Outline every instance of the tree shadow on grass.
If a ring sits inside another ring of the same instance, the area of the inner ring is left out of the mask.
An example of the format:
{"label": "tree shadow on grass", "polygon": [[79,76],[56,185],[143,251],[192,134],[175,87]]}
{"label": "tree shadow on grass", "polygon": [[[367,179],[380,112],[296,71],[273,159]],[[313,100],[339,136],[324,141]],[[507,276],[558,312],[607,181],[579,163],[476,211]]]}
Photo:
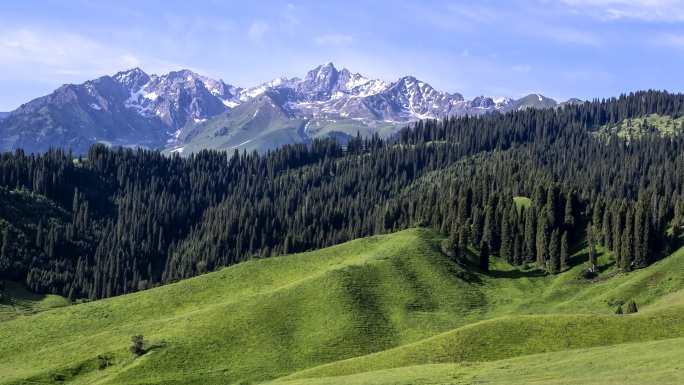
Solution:
{"label": "tree shadow on grass", "polygon": [[487,274],[495,278],[508,278],[515,279],[524,278],[543,277],[547,275],[544,271],[540,269],[528,270],[520,270],[516,269],[507,271],[501,270],[490,270]]}

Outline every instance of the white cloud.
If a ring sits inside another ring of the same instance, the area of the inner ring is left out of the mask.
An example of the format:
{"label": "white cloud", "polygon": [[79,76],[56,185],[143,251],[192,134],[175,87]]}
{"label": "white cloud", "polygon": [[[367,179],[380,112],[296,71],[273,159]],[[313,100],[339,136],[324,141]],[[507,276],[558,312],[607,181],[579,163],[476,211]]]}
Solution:
{"label": "white cloud", "polygon": [[253,22],[250,26],[248,30],[248,36],[250,40],[255,41],[261,41],[268,32],[270,28],[268,24],[262,20],[258,20]]}
{"label": "white cloud", "polygon": [[605,21],[629,19],[652,22],[679,22],[684,21],[684,0],[560,0],[566,5],[572,7],[575,12],[579,13],[588,14],[594,17]]}
{"label": "white cloud", "polygon": [[572,28],[555,27],[551,26],[545,26],[542,30],[544,36],[562,43],[566,43],[593,46],[599,46],[601,42],[599,37],[593,33]]}
{"label": "white cloud", "polygon": [[319,45],[334,46],[343,46],[351,44],[353,41],[353,37],[349,35],[341,34],[331,34],[327,35],[322,35],[314,38],[314,42]]}
{"label": "white cloud", "polygon": [[658,45],[674,48],[680,49],[684,49],[684,35],[682,34],[666,33],[668,34],[663,34],[658,36],[654,39],[654,43]]}
{"label": "white cloud", "polygon": [[12,29],[0,30],[0,65],[5,75],[22,78],[43,76],[47,79],[53,79],[55,75],[65,75],[73,77],[91,77],[113,72],[126,68],[134,67],[140,65],[140,59],[133,53],[110,46],[78,34],[56,31],[51,31],[33,28]]}
{"label": "white cloud", "polygon": [[529,73],[532,69],[533,68],[529,65],[525,64],[521,64],[519,65],[514,65],[511,69],[513,70],[511,71],[522,73]]}
{"label": "white cloud", "polygon": [[500,19],[502,15],[500,10],[495,7],[480,6],[480,5],[469,3],[467,5],[457,4],[450,4],[446,7],[448,16],[452,19],[452,24],[456,20],[460,22],[464,20],[469,20],[478,23],[484,23],[488,24],[495,23]]}

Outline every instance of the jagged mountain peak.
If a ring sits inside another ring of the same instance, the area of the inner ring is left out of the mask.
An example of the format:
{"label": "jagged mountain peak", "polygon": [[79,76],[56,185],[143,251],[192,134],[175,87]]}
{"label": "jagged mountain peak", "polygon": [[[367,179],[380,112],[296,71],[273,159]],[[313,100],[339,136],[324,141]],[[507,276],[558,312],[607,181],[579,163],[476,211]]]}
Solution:
{"label": "jagged mountain peak", "polygon": [[[308,70],[303,78],[280,77],[251,88],[244,89],[232,86],[222,80],[202,75],[190,69],[182,69],[158,75],[148,73],[137,67],[82,83],[62,86],[51,94],[26,103],[0,122],[0,150],[23,148],[33,151],[43,151],[49,146],[62,143],[82,151],[95,142],[177,149],[187,145],[190,152],[203,148],[223,148],[228,142],[217,143],[208,139],[200,144],[190,144],[194,137],[215,138],[214,132],[238,133],[229,146],[262,150],[287,143],[294,138],[299,141],[325,135],[332,135],[337,138],[356,133],[390,135],[408,122],[424,118],[437,119],[452,116],[475,115],[526,108],[546,108],[558,106],[554,100],[539,94],[532,94],[518,100],[482,96],[466,101],[461,94],[441,91],[415,76],[403,76],[392,82],[371,78],[329,62]],[[252,141],[248,135],[259,135],[261,139]],[[212,126],[213,133],[199,134]]]}
{"label": "jagged mountain peak", "polygon": [[553,99],[545,96],[539,93],[532,93],[514,101],[510,105],[509,110],[517,110],[529,108],[554,108],[559,104]]}
{"label": "jagged mountain peak", "polygon": [[131,89],[138,89],[150,81],[150,77],[148,74],[138,67],[136,67],[131,69],[124,71],[119,72],[112,76],[113,79],[125,87]]}

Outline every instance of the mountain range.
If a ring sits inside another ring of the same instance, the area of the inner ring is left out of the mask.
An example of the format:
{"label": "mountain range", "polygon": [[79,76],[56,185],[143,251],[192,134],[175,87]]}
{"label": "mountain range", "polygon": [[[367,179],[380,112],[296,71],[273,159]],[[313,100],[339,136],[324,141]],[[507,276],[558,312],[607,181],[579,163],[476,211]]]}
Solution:
{"label": "mountain range", "polygon": [[70,148],[76,153],[85,153],[94,142],[117,146],[155,148],[170,153],[188,154],[204,149],[264,151],[291,143],[307,142],[316,137],[333,137],[344,140],[358,133],[364,136],[377,134],[385,138],[410,122],[422,119],[436,119],[452,116],[478,115],[528,108],[552,108],[560,105],[554,100],[535,93],[519,99],[480,96],[468,101],[461,94],[443,92],[412,76],[404,76],[394,82],[372,79],[345,69],[338,70],[331,62],[309,70],[304,78],[280,78],[249,88],[241,88],[187,70],[173,71],[163,75],[150,75],[137,68],[77,84],[63,85],[51,94],[35,99],[8,113],[0,113],[0,152],[21,148],[28,152],[42,152],[52,147]]}

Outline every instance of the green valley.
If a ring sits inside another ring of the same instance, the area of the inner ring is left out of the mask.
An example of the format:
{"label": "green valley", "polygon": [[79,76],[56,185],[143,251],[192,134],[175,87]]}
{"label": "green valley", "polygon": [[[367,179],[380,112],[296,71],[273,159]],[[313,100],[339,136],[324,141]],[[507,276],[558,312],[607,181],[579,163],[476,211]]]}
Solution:
{"label": "green valley", "polygon": [[[584,279],[584,249],[574,256],[578,264],[560,275],[546,275],[535,269],[515,268],[494,259],[488,275],[452,262],[439,248],[442,237],[429,229],[410,229],[401,232],[356,240],[317,251],[249,261],[214,272],[149,290],[0,321],[0,384],[64,383],[83,384],[209,384],[256,383],[275,380],[290,384],[367,383],[506,383],[510,376],[519,376],[520,384],[532,379],[554,383],[581,383],[587,377],[582,365],[601,365],[596,377],[607,383],[628,374],[616,369],[640,358],[640,364],[658,365],[659,371],[638,374],[632,381],[670,383],[684,380],[684,372],[674,363],[684,330],[684,248],[644,269],[628,273],[614,272],[608,255],[600,255],[599,263],[606,267],[596,279]],[[131,335],[143,334],[147,353],[136,359],[129,351]],[[639,314],[613,315],[616,305],[631,300],[639,303]],[[652,352],[654,356],[635,354],[634,345]]]}

